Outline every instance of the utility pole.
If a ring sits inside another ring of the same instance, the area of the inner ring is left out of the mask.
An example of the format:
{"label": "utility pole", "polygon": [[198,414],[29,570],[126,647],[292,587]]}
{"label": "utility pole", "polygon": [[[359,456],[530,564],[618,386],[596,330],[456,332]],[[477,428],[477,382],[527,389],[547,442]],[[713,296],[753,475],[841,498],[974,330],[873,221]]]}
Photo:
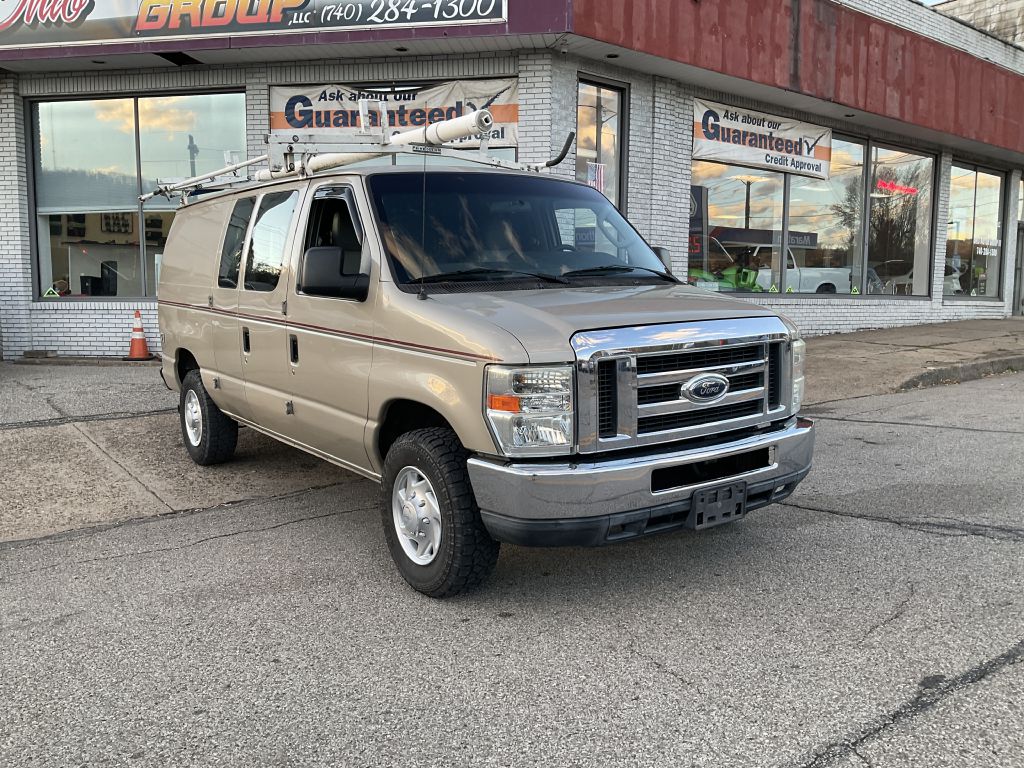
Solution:
{"label": "utility pole", "polygon": [[[195,177],[197,173],[196,168],[196,158],[199,152],[199,147],[195,144],[193,135],[189,133],[188,140],[189,138],[188,148],[190,160],[190,165],[191,177]],[[749,187],[748,189],[748,195],[749,193]]]}
{"label": "utility pole", "polygon": [[741,183],[745,186],[744,230],[750,230],[751,201],[751,188],[753,183],[758,182],[765,182],[771,180],[765,177],[753,175],[738,175],[731,178]]}
{"label": "utility pole", "polygon": [[750,218],[751,196],[751,191],[752,181],[743,181],[746,188],[745,191],[745,229],[750,230]]}

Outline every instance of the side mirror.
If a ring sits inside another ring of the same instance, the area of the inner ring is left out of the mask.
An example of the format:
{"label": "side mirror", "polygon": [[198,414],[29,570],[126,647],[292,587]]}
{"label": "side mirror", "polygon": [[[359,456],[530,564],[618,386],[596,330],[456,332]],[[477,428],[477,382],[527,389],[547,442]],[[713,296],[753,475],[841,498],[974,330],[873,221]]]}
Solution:
{"label": "side mirror", "polygon": [[669,274],[672,274],[672,270],[670,253],[667,248],[657,246],[652,248],[652,250],[659,259]]}
{"label": "side mirror", "polygon": [[343,274],[342,269],[344,254],[340,247],[329,246],[309,248],[304,254],[299,277],[299,289],[303,294],[362,301],[367,298],[369,287],[369,274]]}

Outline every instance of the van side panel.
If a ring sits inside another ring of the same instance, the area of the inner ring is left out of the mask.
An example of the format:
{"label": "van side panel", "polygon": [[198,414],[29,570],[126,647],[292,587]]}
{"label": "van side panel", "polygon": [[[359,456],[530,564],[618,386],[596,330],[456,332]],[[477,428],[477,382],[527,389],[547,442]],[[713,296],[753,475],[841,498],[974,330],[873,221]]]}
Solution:
{"label": "van side panel", "polygon": [[204,372],[204,381],[213,396],[212,375],[220,375],[215,356],[214,325],[216,314],[210,311],[209,300],[219,266],[219,250],[223,237],[223,230],[231,203],[228,199],[186,206],[178,211],[172,224],[162,258],[158,291],[158,312],[163,354],[163,372],[165,381],[176,389],[180,384],[176,368],[179,349],[189,351]]}

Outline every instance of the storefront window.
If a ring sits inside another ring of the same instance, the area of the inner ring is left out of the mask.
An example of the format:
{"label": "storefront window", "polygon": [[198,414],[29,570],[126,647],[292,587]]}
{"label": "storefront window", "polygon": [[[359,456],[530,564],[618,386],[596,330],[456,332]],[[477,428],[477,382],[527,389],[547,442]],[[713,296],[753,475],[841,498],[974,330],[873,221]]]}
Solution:
{"label": "storefront window", "polygon": [[934,162],[932,157],[919,155],[903,150],[873,147],[869,193],[868,250],[868,291],[900,295],[926,296],[930,294],[931,231],[932,227],[931,196]]}
{"label": "storefront window", "polygon": [[624,94],[622,90],[602,85],[580,82],[578,88],[576,157],[576,178],[598,189],[616,206],[620,206],[621,189],[620,178],[621,150]]}
{"label": "storefront window", "polygon": [[974,168],[954,164],[951,169],[949,215],[945,266],[944,295],[977,296],[997,298],[999,293],[1002,246],[1001,231],[1002,176]]}
{"label": "storefront window", "polygon": [[[901,150],[873,147],[869,143],[832,136],[829,176],[825,179],[702,160],[692,161],[691,207],[688,282],[709,290],[856,295],[864,293],[926,296],[930,293],[932,212],[931,193],[934,158]],[[784,229],[789,242],[783,266],[781,245]],[[788,181],[788,206],[784,206],[785,185]]]}
{"label": "storefront window", "polygon": [[784,188],[784,174],[705,161],[694,161],[692,165],[691,207],[688,281],[702,288],[719,291],[765,292],[779,289],[780,281]]}
{"label": "storefront window", "polygon": [[799,293],[834,293],[849,294],[860,291],[862,256],[862,219],[864,172],[864,148],[861,144],[833,138],[830,179],[821,179],[791,175],[790,200],[788,215],[790,258],[787,265],[786,290]]}
{"label": "storefront window", "polygon": [[200,95],[47,102],[34,105],[34,183],[41,296],[48,299],[63,296],[143,297],[155,295],[157,265],[177,204],[159,197],[140,207],[137,196],[154,188],[157,181],[181,180],[243,158],[245,150],[244,94],[204,94]]}

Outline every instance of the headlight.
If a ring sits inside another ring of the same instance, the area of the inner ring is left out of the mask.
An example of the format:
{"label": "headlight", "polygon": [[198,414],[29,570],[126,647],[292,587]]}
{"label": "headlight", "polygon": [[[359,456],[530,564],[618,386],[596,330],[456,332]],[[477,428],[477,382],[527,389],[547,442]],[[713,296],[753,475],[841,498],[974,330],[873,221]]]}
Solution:
{"label": "headlight", "polygon": [[573,396],[573,370],[571,366],[537,366],[514,368],[499,366],[488,366],[487,374],[485,411],[494,436],[503,454],[507,456],[530,456],[568,454],[572,452],[574,431]]}
{"label": "headlight", "polygon": [[804,396],[805,384],[805,368],[806,344],[801,338],[796,338],[791,342],[792,376],[793,388],[791,413],[799,412]]}

